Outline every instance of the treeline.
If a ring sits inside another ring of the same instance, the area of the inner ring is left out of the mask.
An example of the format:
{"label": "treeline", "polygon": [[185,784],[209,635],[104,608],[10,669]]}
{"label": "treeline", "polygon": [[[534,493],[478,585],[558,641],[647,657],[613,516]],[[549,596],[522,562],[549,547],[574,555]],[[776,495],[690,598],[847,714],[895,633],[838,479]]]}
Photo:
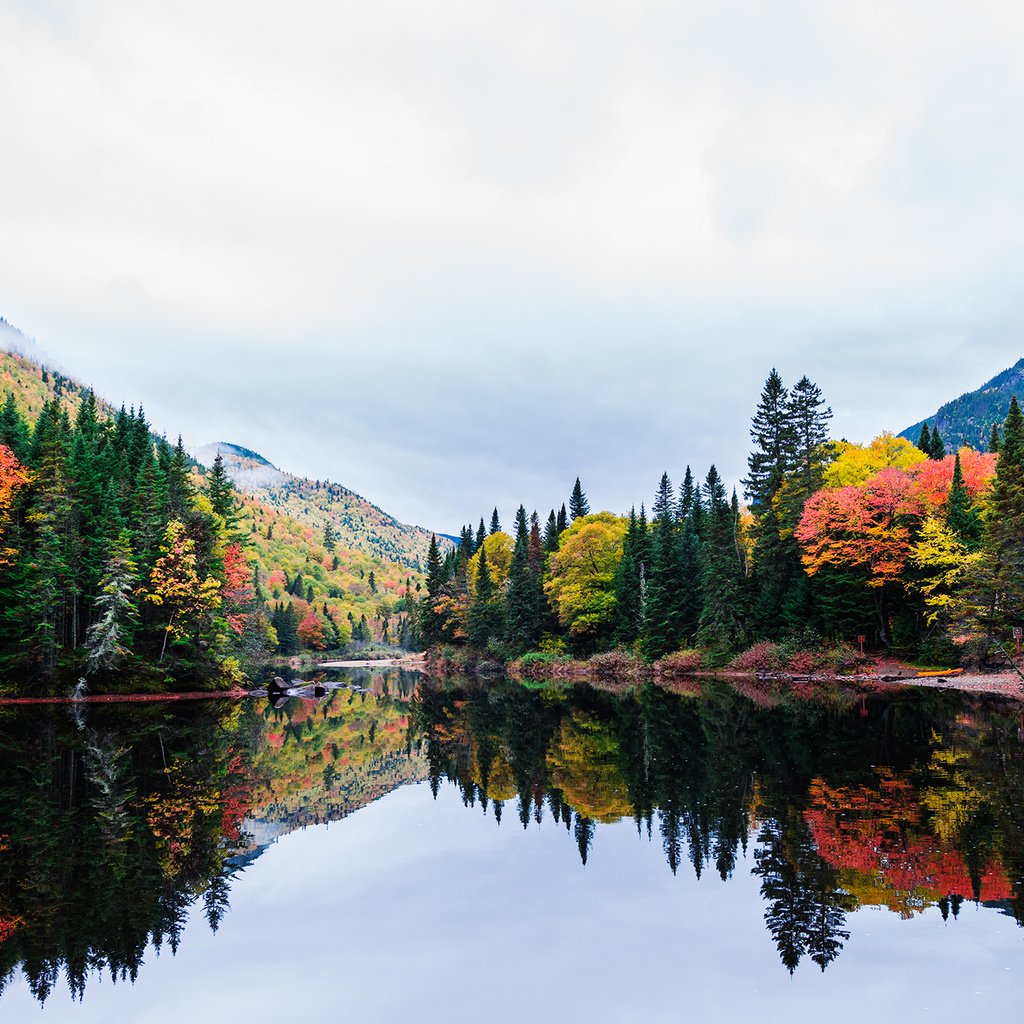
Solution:
{"label": "treeline", "polygon": [[420,631],[427,645],[463,647],[499,661],[535,652],[584,656],[614,649],[627,649],[650,660],[696,648],[714,665],[755,646],[767,663],[778,657],[777,645],[806,651],[864,636],[867,645],[925,658],[953,660],[963,651],[951,639],[975,638],[971,651],[982,654],[1016,622],[1024,623],[1024,420],[1014,399],[1002,432],[994,430],[989,454],[966,448],[949,455],[937,430],[924,426],[920,446],[886,433],[866,446],[829,440],[830,411],[818,387],[805,376],[789,389],[773,369],[764,386],[751,423],[751,448],[742,504],[735,490],[729,495],[714,465],[699,480],[688,466],[678,487],[663,473],[648,512],[643,503],[626,516],[592,511],[578,478],[567,506],[549,512],[544,526],[520,504],[512,532],[503,532],[496,509],[488,526],[463,527],[459,546],[443,558],[431,547]]}
{"label": "treeline", "polygon": [[191,463],[180,441],[174,446],[151,432],[142,410],[122,410],[111,419],[100,415],[93,393],[87,392],[73,420],[59,398],[50,398],[31,427],[8,394],[0,413],[0,666],[22,692],[46,688],[58,673],[87,677],[156,667],[158,679],[237,677],[238,658],[270,652],[278,641],[256,592],[238,524],[238,498],[218,459],[202,492],[196,488]]}

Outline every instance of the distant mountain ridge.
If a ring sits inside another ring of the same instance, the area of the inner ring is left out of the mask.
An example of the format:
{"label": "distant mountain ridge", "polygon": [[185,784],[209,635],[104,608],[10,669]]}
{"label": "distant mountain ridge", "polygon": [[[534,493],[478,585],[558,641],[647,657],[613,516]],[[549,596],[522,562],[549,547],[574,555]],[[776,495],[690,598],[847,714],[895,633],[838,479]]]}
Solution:
{"label": "distant mountain ridge", "polygon": [[[338,547],[415,570],[425,569],[431,532],[419,526],[403,524],[366,499],[340,484],[304,479],[282,471],[257,452],[240,445],[222,441],[202,447],[193,455],[198,463],[210,466],[219,450],[227,472],[239,490],[271,508],[276,513],[298,521],[306,531],[306,544],[322,540],[329,522]],[[0,316],[0,402],[5,392],[12,393],[18,411],[33,423],[46,402],[58,397],[73,419],[90,387],[45,362],[45,355],[37,343]],[[97,404],[103,416],[114,417],[117,408],[97,396]],[[437,538],[443,553],[452,544],[439,533]]]}
{"label": "distant mountain ridge", "polygon": [[[323,536],[329,524],[337,543],[343,547],[420,570],[425,569],[431,533],[422,527],[402,523],[371,502],[342,485],[328,481],[313,481],[282,471],[259,453],[240,445],[221,441],[203,446],[194,453],[198,461],[208,467],[212,466],[217,454],[221,455],[225,470],[237,488],[276,510],[283,512]],[[443,551],[450,545],[439,533],[438,542]]]}
{"label": "distant mountain ridge", "polygon": [[951,449],[966,444],[981,450],[987,450],[993,424],[1003,425],[1012,397],[1024,401],[1024,357],[1016,363],[976,389],[942,405],[935,414],[906,428],[901,435],[916,443],[925,422],[937,428],[947,448]]}

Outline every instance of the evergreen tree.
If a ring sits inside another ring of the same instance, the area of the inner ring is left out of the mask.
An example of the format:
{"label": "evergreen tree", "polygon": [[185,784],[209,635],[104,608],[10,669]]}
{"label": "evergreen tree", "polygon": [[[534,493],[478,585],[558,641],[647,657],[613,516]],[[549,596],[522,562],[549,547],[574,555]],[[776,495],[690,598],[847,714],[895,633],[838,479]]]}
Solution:
{"label": "evergreen tree", "polygon": [[1002,433],[1001,449],[994,482],[986,513],[981,557],[969,576],[966,596],[973,615],[991,636],[1024,621],[1024,417],[1015,396],[1011,402]]}
{"label": "evergreen tree", "polygon": [[557,550],[559,545],[559,532],[555,513],[553,508],[549,514],[545,529],[543,542],[545,554],[550,554]]}
{"label": "evergreen tree", "polygon": [[485,649],[490,641],[498,637],[501,630],[501,613],[500,602],[496,593],[487,561],[486,550],[482,548],[478,556],[479,566],[477,574],[475,592],[470,606],[468,622],[470,643],[475,647]]}
{"label": "evergreen tree", "polygon": [[329,521],[325,526],[324,531],[323,542],[325,550],[329,553],[333,553],[336,549],[337,540],[337,536],[331,523]]}
{"label": "evergreen tree", "polygon": [[932,457],[932,436],[929,424],[926,420],[922,426],[917,445],[918,449],[931,459]]}
{"label": "evergreen tree", "polygon": [[17,409],[13,393],[8,391],[3,404],[0,408],[0,444],[6,445],[20,462],[25,463],[30,453],[30,432],[27,424]]}
{"label": "evergreen tree", "polygon": [[490,534],[492,535],[498,533],[501,529],[500,520],[496,506],[493,510],[490,523]]}
{"label": "evergreen tree", "polygon": [[933,460],[940,461],[946,457],[946,451],[944,443],[939,433],[937,423],[932,427],[929,456]]}
{"label": "evergreen tree", "polygon": [[113,669],[131,655],[132,633],[138,621],[138,611],[134,595],[140,579],[131,548],[131,536],[126,530],[121,532],[111,549],[95,604],[100,616],[88,630],[86,641],[88,672],[94,672],[100,669]]}
{"label": "evergreen tree", "polygon": [[751,424],[750,432],[754,447],[748,458],[748,477],[743,481],[747,496],[755,513],[767,507],[778,491],[795,460],[796,439],[787,392],[777,371],[773,368],[762,390],[761,397]]}
{"label": "evergreen tree", "polygon": [[568,517],[565,504],[563,503],[556,517],[556,524],[559,537],[568,529]]}
{"label": "evergreen tree", "polygon": [[[653,527],[650,543],[649,567],[645,565],[645,598],[641,598],[644,612],[643,639],[644,654],[653,659],[677,649],[682,639],[681,632],[680,604],[683,592],[680,534],[672,485],[667,473],[663,473],[652,509]],[[626,570],[639,575],[640,565]]]}
{"label": "evergreen tree", "polygon": [[706,535],[702,540],[702,588],[703,602],[700,616],[699,639],[708,646],[722,648],[738,647],[746,638],[741,564],[737,552],[737,524],[716,468],[711,466],[704,485],[704,497],[707,513]]}
{"label": "evergreen tree", "polygon": [[616,572],[615,595],[615,605],[616,621],[614,639],[617,644],[632,645],[641,635],[645,620],[646,586],[646,536],[642,536],[635,508],[631,508],[629,525],[624,542],[623,555]]}
{"label": "evergreen tree", "polygon": [[999,425],[995,423],[993,423],[991,431],[988,449],[989,453],[998,454],[1000,450],[1001,444]]}
{"label": "evergreen tree", "polygon": [[483,518],[481,516],[475,539],[474,548],[474,552],[480,550],[486,538],[487,534]]}
{"label": "evergreen tree", "polygon": [[583,491],[579,477],[577,477],[569,501],[569,512],[572,522],[577,519],[590,513],[590,507],[585,492]]}
{"label": "evergreen tree", "polygon": [[980,540],[981,522],[979,513],[972,501],[964,481],[959,451],[955,456],[954,471],[946,507],[946,523],[951,532],[971,551],[976,549]]}

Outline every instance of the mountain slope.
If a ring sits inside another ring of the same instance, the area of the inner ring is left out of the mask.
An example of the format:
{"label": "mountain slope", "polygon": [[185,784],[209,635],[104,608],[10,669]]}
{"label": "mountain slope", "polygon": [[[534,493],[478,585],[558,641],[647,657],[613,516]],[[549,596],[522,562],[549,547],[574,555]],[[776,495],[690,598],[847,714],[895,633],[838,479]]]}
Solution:
{"label": "mountain slope", "polygon": [[[317,538],[322,538],[329,523],[338,546],[419,570],[425,569],[431,533],[423,528],[401,523],[361,496],[339,484],[328,481],[313,481],[281,471],[257,452],[224,441],[202,447],[196,453],[197,459],[209,468],[217,454],[221,454],[225,470],[237,488],[261,504],[286,515],[312,529]],[[438,537],[442,550],[449,546]]]}
{"label": "mountain slope", "polygon": [[940,407],[935,414],[905,429],[901,435],[917,443],[924,421],[937,428],[948,450],[965,443],[976,448],[987,450],[993,424],[1002,424],[1005,419],[1011,399],[1016,396],[1020,402],[1024,396],[1024,358],[1005,370],[975,390],[964,394]]}

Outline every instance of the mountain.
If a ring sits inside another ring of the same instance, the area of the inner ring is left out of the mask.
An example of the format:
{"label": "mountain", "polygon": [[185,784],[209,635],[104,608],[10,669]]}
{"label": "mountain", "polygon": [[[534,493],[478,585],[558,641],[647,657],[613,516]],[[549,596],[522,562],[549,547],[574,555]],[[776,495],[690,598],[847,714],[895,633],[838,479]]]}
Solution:
{"label": "mountain", "polygon": [[[322,538],[329,523],[339,546],[386,561],[420,569],[425,568],[431,533],[421,527],[403,524],[360,495],[337,483],[297,477],[279,469],[256,451],[223,441],[203,446],[194,454],[199,462],[210,468],[218,452],[222,457],[224,468],[237,488],[263,505],[285,514],[314,531],[315,536]],[[442,551],[449,545],[438,537]]]}
{"label": "mountain", "polygon": [[35,340],[27,337],[16,327],[10,323],[4,318],[0,316],[0,351],[17,354],[43,365],[52,366],[53,362],[43,351]]}
{"label": "mountain", "polygon": [[[293,654],[301,649],[334,649],[352,638],[366,642],[407,640],[415,594],[421,589],[423,576],[415,567],[426,564],[430,533],[417,527],[401,524],[370,502],[337,483],[305,480],[282,471],[253,450],[224,443],[208,447],[198,454],[209,465],[219,450],[240,491],[241,502],[236,529],[247,539],[245,550],[258,594],[275,618],[286,610],[293,618],[290,633],[307,618],[323,627],[321,639],[314,632],[286,641],[280,632],[278,653]],[[44,404],[56,397],[74,421],[89,387],[12,349],[32,350],[21,333],[0,320],[0,406],[12,395],[16,411],[33,426]],[[197,461],[191,467],[194,485],[199,492],[206,490],[208,475]],[[96,399],[101,419],[111,420],[119,415],[112,404]],[[451,546],[438,538],[443,551]]]}
{"label": "mountain", "polygon": [[916,443],[924,421],[937,428],[948,450],[964,444],[987,451],[993,424],[1003,425],[1011,400],[1015,395],[1020,402],[1024,397],[1024,358],[1013,366],[1000,373],[977,389],[964,394],[940,407],[937,412],[925,420],[919,421],[902,431],[903,436]]}

